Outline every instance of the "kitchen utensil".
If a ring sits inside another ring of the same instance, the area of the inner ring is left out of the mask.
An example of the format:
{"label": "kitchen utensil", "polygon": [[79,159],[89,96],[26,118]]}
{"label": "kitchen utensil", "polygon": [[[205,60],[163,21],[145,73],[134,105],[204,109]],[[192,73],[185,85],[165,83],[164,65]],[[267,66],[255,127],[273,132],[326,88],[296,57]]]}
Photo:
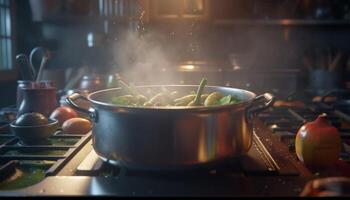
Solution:
{"label": "kitchen utensil", "polygon": [[16,103],[16,108],[19,109],[23,99],[23,93],[22,89],[27,88],[40,88],[55,87],[55,85],[54,81],[49,80],[37,82],[35,82],[27,80],[18,80],[17,82],[17,86]]}
{"label": "kitchen utensil", "polygon": [[20,54],[16,56],[17,64],[18,62],[20,72],[22,77],[22,80],[26,80],[31,81],[35,79],[35,73],[32,68],[30,64],[29,63],[28,57],[24,54]]}
{"label": "kitchen utensil", "polygon": [[38,112],[43,114],[47,117],[49,117],[51,113],[58,105],[57,99],[56,96],[56,88],[54,87],[37,87],[33,88],[22,88],[23,94],[23,99],[19,107],[18,111],[17,116],[21,116],[19,115],[29,112]]}
{"label": "kitchen utensil", "polygon": [[39,51],[41,54],[41,62],[39,67],[38,68],[38,72],[37,72],[35,80],[38,82],[40,79],[42,75],[43,70],[46,66],[47,62],[50,57],[50,52],[46,49],[43,47],[35,47],[31,52],[29,58],[30,64],[34,70],[35,68],[34,61],[34,57]]}
{"label": "kitchen utensil", "polygon": [[[217,91],[227,95],[235,95],[243,101],[236,104],[206,107],[202,106],[198,107],[132,107],[110,104],[112,97],[123,94],[123,89],[117,88],[97,91],[85,97],[78,94],[71,94],[66,100],[68,104],[77,110],[88,114],[93,121],[93,146],[95,151],[103,160],[133,168],[154,169],[169,169],[190,168],[234,157],[238,157],[246,153],[251,148],[254,125],[252,118],[255,114],[267,108],[273,104],[275,98],[270,94],[266,93],[257,97],[253,92],[234,88],[211,86],[207,86],[204,91],[209,92]],[[197,89],[199,85],[167,85],[165,86],[139,86],[135,88],[143,94],[148,90],[160,91],[164,87],[171,91],[180,91],[186,93]],[[75,103],[79,99],[93,103],[89,109],[82,108]]]}
{"label": "kitchen utensil", "polygon": [[13,134],[17,136],[24,144],[28,145],[45,143],[49,137],[53,135],[57,130],[59,126],[57,120],[53,119],[49,119],[49,123],[47,124],[35,126],[21,126],[15,125],[15,121],[14,121],[10,124],[10,128]]}
{"label": "kitchen utensil", "polygon": [[334,71],[330,71],[323,69],[316,69],[309,72],[309,89],[314,92],[318,95],[322,95],[331,90],[339,88],[340,82],[339,74],[338,73]]}

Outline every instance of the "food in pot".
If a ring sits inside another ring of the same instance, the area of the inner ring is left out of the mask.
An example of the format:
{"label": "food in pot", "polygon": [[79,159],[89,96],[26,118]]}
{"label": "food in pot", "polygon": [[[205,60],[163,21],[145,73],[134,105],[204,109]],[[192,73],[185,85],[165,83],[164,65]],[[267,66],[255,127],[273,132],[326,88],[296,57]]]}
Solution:
{"label": "food in pot", "polygon": [[295,145],[297,157],[306,165],[312,167],[318,168],[323,167],[327,167],[333,165],[339,158],[341,147],[340,135],[337,129],[328,122],[326,118],[326,114],[321,114],[315,121],[307,123],[300,128],[296,136]]}
{"label": "food in pot", "polygon": [[[98,91],[90,94],[86,97],[78,94],[71,94],[66,101],[73,107],[89,115],[93,124],[93,148],[102,159],[112,161],[111,163],[123,162],[126,166],[153,169],[180,169],[212,163],[241,156],[247,153],[251,147],[255,123],[248,115],[255,115],[271,106],[275,98],[269,93],[257,96],[252,92],[236,88],[213,86],[207,86],[201,96],[201,102],[203,106],[202,95],[214,92],[221,92],[223,96],[234,95],[239,97],[240,103],[221,106],[203,107],[205,106],[179,107],[149,107],[149,108],[129,106],[120,107],[111,103],[113,97],[128,95],[137,96],[132,92],[128,92],[121,88],[117,88]],[[173,101],[187,95],[193,95],[192,91],[198,91],[198,86],[188,85],[155,85],[134,87],[143,95],[150,99],[158,93],[168,94]],[[93,104],[88,108],[83,108],[75,103],[79,99]],[[227,103],[233,99],[224,98]],[[212,144],[209,149],[206,144]],[[193,100],[192,96],[187,104]],[[137,144],[137,150],[134,149]]]}
{"label": "food in pot", "polygon": [[89,132],[92,128],[92,125],[90,121],[84,118],[73,118],[69,119],[63,123],[62,128],[63,133],[68,134],[85,134]]}
{"label": "food in pot", "polygon": [[15,125],[20,126],[36,126],[48,124],[48,120],[43,114],[35,112],[29,112],[31,113],[26,113],[21,115],[16,119],[15,124]]}
{"label": "food in pot", "polygon": [[242,102],[237,96],[231,95],[225,95],[220,92],[213,92],[209,94],[204,93],[204,90],[207,83],[207,80],[203,78],[198,88],[198,91],[193,94],[189,94],[180,96],[178,91],[168,91],[165,87],[164,91],[160,92],[155,95],[148,98],[143,95],[138,93],[136,89],[128,85],[121,81],[120,85],[127,94],[126,95],[116,96],[112,97],[111,103],[118,105],[141,107],[163,106],[167,107],[176,106],[211,106],[232,104]]}
{"label": "food in pot", "polygon": [[53,111],[50,116],[51,119],[55,119],[58,120],[60,126],[62,126],[64,122],[68,120],[69,119],[78,117],[78,116],[77,112],[73,109],[67,106],[60,106]]}

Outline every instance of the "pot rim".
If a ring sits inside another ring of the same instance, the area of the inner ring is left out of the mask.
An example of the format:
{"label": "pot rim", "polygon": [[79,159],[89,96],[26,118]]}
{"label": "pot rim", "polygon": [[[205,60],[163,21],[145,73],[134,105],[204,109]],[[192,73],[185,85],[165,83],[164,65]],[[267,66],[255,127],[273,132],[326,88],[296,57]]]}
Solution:
{"label": "pot rim", "polygon": [[[129,111],[192,111],[190,112],[197,111],[213,111],[220,110],[235,109],[249,105],[256,97],[257,95],[250,91],[242,89],[229,87],[217,86],[207,86],[204,88],[210,88],[216,90],[223,90],[221,89],[229,90],[232,92],[240,92],[245,94],[251,98],[244,100],[240,101],[242,102],[231,104],[226,105],[204,106],[195,106],[191,107],[183,106],[179,106],[167,107],[163,106],[143,107],[139,107],[119,105],[114,104],[100,101],[94,100],[94,96],[98,95],[102,93],[111,91],[115,90],[119,90],[123,89],[119,87],[118,88],[114,88],[96,91],[87,95],[87,99],[95,105],[96,105],[100,108],[111,109],[115,110],[128,112]],[[135,86],[135,88],[163,87],[198,87],[198,85],[144,85],[140,86]]]}

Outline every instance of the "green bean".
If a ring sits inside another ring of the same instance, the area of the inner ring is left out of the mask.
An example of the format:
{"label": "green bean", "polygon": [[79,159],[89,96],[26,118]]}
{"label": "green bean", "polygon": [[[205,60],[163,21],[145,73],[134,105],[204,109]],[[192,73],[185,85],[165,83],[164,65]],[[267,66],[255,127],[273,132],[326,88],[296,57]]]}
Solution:
{"label": "green bean", "polygon": [[174,100],[175,104],[178,103],[185,103],[186,105],[193,100],[194,100],[196,95],[192,94],[188,95],[187,95],[180,98],[178,98]]}
{"label": "green bean", "polygon": [[210,95],[208,94],[202,94],[201,97],[201,104],[204,104],[205,99]]}
{"label": "green bean", "polygon": [[160,105],[172,104],[172,100],[169,97],[169,96],[163,93],[158,93],[158,94],[151,98],[148,102],[150,104],[155,105],[155,103],[159,102]]}
{"label": "green bean", "polygon": [[[195,96],[193,94],[193,97],[191,101],[184,101],[176,103],[175,106],[187,106],[188,104],[194,100]],[[201,96],[201,103],[199,104],[203,105],[204,102],[206,98],[207,98],[209,94],[204,94],[202,95]]]}
{"label": "green bean", "polygon": [[209,106],[216,105],[220,102],[219,101],[223,96],[224,95],[218,92],[214,92],[212,93],[205,99],[204,104],[205,106]]}
{"label": "green bean", "polygon": [[149,100],[143,95],[137,95],[136,97],[137,103],[138,105],[142,105]]}
{"label": "green bean", "polygon": [[153,106],[153,104],[149,102],[145,102],[143,105],[143,106],[148,107]]}
{"label": "green bean", "polygon": [[174,106],[187,106],[188,104],[188,102],[179,102],[174,104],[176,105]]}
{"label": "green bean", "polygon": [[134,87],[130,86],[123,82],[124,81],[119,80],[120,85],[122,89],[126,95],[112,97],[111,102],[117,105],[124,105],[133,106],[137,107],[142,106],[148,107],[153,106],[163,106],[167,107],[178,106],[203,106],[223,105],[237,103],[241,101],[237,96],[233,95],[225,95],[219,92],[213,92],[209,94],[203,94],[204,89],[207,83],[207,79],[203,78],[196,92],[192,92],[186,93],[189,95],[181,96],[178,91],[171,91],[165,87],[161,87],[160,92],[151,96],[150,97],[151,93],[155,93],[155,91],[152,91],[151,88],[146,89],[143,94],[147,95],[147,97],[139,93]]}
{"label": "green bean", "polygon": [[206,86],[207,82],[207,79],[203,78],[201,81],[200,85],[199,85],[195,99],[191,101],[188,105],[189,106],[196,106],[200,105],[201,97],[202,94],[205,86]]}

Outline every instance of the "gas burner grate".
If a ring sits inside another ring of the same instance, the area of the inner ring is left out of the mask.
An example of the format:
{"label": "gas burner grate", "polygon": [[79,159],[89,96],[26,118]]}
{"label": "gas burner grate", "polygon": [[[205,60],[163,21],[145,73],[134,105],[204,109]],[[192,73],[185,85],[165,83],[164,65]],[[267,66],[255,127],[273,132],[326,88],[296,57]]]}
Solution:
{"label": "gas burner grate", "polygon": [[[350,120],[349,116],[343,113],[328,106],[323,105],[323,103],[313,103],[302,108],[286,107],[273,107],[264,112],[259,114],[259,118],[271,131],[277,138],[281,141],[287,145],[291,151],[294,151],[295,137],[299,129],[304,123],[312,121],[316,119],[319,114],[326,113],[327,117],[330,123],[338,129],[342,140],[344,145],[349,142],[350,138]],[[348,160],[350,152],[345,150],[344,146],[341,155],[341,159]]]}
{"label": "gas burner grate", "polygon": [[84,176],[118,177],[123,176],[130,177],[134,176],[141,177],[163,178],[170,179],[174,178],[175,179],[213,177],[213,176],[218,177],[238,176],[242,177],[259,176],[275,176],[279,175],[296,176],[300,173],[294,168],[282,169],[270,154],[261,142],[259,138],[254,134],[253,144],[248,154],[240,158],[232,158],[215,164],[199,166],[194,168],[180,169],[174,169],[168,170],[164,169],[158,170],[132,169],[118,165],[109,164],[108,161],[104,161],[98,157],[98,156],[93,149],[78,166],[75,175]]}
{"label": "gas burner grate", "polygon": [[[44,143],[39,145],[28,145],[22,144],[20,140],[14,135],[11,132],[8,125],[3,125],[0,130],[0,190],[5,189],[13,189],[27,186],[26,180],[34,180],[43,179],[47,176],[51,176],[56,174],[91,138],[91,132],[85,135],[64,134],[59,130]],[[14,180],[9,183],[9,179]]]}

